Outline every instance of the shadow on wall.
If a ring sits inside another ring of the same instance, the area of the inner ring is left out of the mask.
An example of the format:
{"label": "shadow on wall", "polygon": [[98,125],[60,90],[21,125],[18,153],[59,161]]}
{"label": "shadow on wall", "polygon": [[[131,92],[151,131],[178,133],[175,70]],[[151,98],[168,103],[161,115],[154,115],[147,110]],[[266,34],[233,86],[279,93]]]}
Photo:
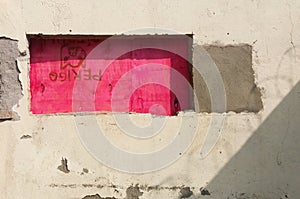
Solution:
{"label": "shadow on wall", "polygon": [[299,198],[300,192],[299,186],[300,184],[300,98],[300,82],[298,82],[288,95],[284,99],[274,110],[242,148],[226,165],[219,173],[209,184],[206,188],[211,192],[211,198],[225,198],[229,199],[236,198],[240,199],[253,198],[270,198],[274,199],[295,198]]}

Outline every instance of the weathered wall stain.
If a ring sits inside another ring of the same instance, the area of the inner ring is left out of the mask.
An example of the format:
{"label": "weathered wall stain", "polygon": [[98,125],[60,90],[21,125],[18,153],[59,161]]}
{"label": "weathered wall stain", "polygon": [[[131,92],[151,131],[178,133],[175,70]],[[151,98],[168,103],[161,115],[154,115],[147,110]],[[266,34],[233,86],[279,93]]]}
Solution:
{"label": "weathered wall stain", "polygon": [[[143,191],[149,192],[154,191],[158,191],[167,190],[172,191],[179,190],[178,194],[178,198],[180,199],[184,199],[188,198],[195,199],[201,198],[205,196],[209,196],[212,194],[206,188],[202,187],[199,189],[199,192],[195,193],[191,190],[195,190],[195,187],[182,186],[174,187],[165,187],[157,185],[157,186],[138,185],[138,184],[134,186],[132,185],[126,188],[121,186],[111,185],[89,184],[75,185],[77,184],[61,185],[56,185],[52,184],[51,187],[70,188],[77,188],[80,186],[87,188],[97,187],[98,188],[117,188],[121,190],[122,190],[126,189],[126,197],[124,198],[119,198],[122,199],[138,199],[143,195]],[[95,195],[88,195],[83,198],[84,199],[116,199],[118,198],[112,197],[102,197],[98,194],[93,194]],[[248,199],[249,194],[245,193],[235,193],[230,196],[230,198],[234,197],[238,199],[243,199],[241,198],[245,196]]]}
{"label": "weathered wall stain", "polygon": [[[118,193],[120,189],[121,190],[125,190],[126,188],[126,197],[121,199],[140,199],[141,196],[143,196],[144,192],[159,191],[167,190],[170,191],[174,191],[178,190],[178,196],[180,199],[189,198],[193,196],[194,194],[192,190],[193,189],[194,191],[195,187],[177,186],[173,186],[169,187],[167,186],[163,186],[155,185],[157,186],[141,185],[137,184],[134,186],[132,185],[128,187],[113,185],[115,184],[50,184],[49,187],[54,188],[69,188],[76,189],[81,187],[84,188],[96,188],[101,189],[106,188],[110,188],[114,189],[114,191]],[[82,199],[108,199],[112,198],[118,199],[114,197],[102,197],[98,194],[87,195]],[[208,192],[205,188],[205,194],[201,192],[199,194],[195,195],[195,197],[201,195],[202,195],[211,195],[206,193]]]}
{"label": "weathered wall stain", "polygon": [[[123,186],[119,186],[112,184],[107,185],[103,184],[52,184],[48,187],[55,188],[68,188],[77,189],[81,187],[84,188],[96,188],[100,189],[105,188],[112,188],[116,190],[126,190],[126,194],[125,198],[120,196],[120,198],[112,196],[108,197],[101,197],[101,195],[97,193],[84,196],[82,199],[140,199],[144,192],[159,191],[167,190],[170,191],[174,191],[178,190],[178,198],[180,199],[191,198],[189,199],[211,198],[215,198],[207,188],[203,187],[200,188],[184,186],[174,186],[170,187],[166,186],[161,186],[157,185],[155,186],[141,185],[137,184],[134,186],[132,185],[127,188]],[[254,193],[236,192],[238,193],[233,193],[227,196],[227,199],[262,199],[265,197],[258,193]],[[285,199],[289,198],[287,193],[284,193],[280,199]],[[198,188],[199,192],[194,192],[191,190],[197,190]]]}

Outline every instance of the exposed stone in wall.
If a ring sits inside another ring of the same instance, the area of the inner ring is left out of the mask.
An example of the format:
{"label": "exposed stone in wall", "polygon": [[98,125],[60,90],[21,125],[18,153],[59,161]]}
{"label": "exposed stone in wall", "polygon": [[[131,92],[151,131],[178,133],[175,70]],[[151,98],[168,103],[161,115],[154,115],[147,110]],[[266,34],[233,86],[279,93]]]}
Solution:
{"label": "exposed stone in wall", "polygon": [[13,106],[18,103],[18,101],[22,95],[21,92],[21,85],[18,78],[19,73],[16,62],[18,55],[19,57],[19,52],[16,39],[14,40],[4,37],[0,37],[0,120],[10,119],[17,118],[16,114],[13,114],[12,109]]}
{"label": "exposed stone in wall", "polygon": [[[216,45],[198,46],[193,47],[195,48],[200,48],[204,47],[215,63],[220,72],[224,85],[226,94],[227,106],[227,112],[231,111],[238,112],[259,112],[263,107],[260,89],[256,86],[254,78],[254,71],[252,67],[252,46],[245,44],[241,45],[236,45],[220,46]],[[198,99],[199,107],[195,107],[197,112],[211,112],[211,107],[210,96],[206,84],[198,71],[193,71],[194,86],[196,94]],[[198,65],[195,62],[194,65]]]}

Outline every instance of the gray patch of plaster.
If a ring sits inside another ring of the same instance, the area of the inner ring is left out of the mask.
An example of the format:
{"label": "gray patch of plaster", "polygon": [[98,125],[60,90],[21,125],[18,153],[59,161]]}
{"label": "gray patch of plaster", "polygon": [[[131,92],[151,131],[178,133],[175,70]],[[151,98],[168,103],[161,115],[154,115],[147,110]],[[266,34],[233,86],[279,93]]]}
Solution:
{"label": "gray patch of plaster", "polygon": [[57,169],[65,173],[69,173],[70,171],[68,168],[67,159],[66,158],[62,158],[61,162],[61,166],[60,164]]}
{"label": "gray patch of plaster", "polygon": [[[19,56],[19,52],[18,48],[17,41],[4,37],[0,37],[0,112],[4,113],[6,114],[0,114],[0,120],[3,119],[17,119],[18,117],[16,113],[12,113],[12,109],[15,104],[17,104],[22,95],[22,91],[21,84],[18,78],[19,74],[19,71],[17,67],[16,61],[18,56]],[[6,116],[11,114],[11,118]]]}
{"label": "gray patch of plaster", "polygon": [[[254,76],[254,71],[252,67],[252,46],[245,44],[239,45],[232,45],[224,46],[216,45],[198,46],[194,46],[194,49],[199,48],[204,48],[212,58],[219,70],[224,83],[227,101],[227,112],[232,111],[239,113],[240,112],[253,112],[258,113],[263,107],[260,89],[256,86]],[[196,107],[196,112],[211,112],[211,104],[210,97],[208,90],[204,81],[198,71],[193,70],[193,78],[194,86],[198,101],[199,107]],[[194,65],[198,65],[195,62]]]}
{"label": "gray patch of plaster", "polygon": [[126,199],[139,199],[139,197],[143,195],[143,192],[141,192],[139,186],[137,185],[135,186],[131,186],[127,188],[126,193]]}

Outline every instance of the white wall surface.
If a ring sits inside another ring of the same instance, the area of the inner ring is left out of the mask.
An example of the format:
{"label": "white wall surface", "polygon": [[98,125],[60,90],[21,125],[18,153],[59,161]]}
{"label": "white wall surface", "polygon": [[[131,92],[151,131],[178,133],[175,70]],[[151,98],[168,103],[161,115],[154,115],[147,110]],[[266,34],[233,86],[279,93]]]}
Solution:
{"label": "white wall surface", "polygon": [[[121,34],[127,31],[144,28],[170,29],[182,33],[194,33],[194,43],[199,45],[218,43],[223,45],[245,43],[253,45],[253,65],[256,84],[263,90],[264,109],[258,113],[226,113],[226,121],[220,138],[210,154],[203,159],[199,159],[199,152],[205,138],[212,114],[194,114],[190,117],[199,117],[199,127],[194,141],[189,149],[172,165],[158,171],[145,174],[134,174],[121,172],[100,163],[89,154],[81,143],[73,117],[69,115],[54,115],[48,116],[32,115],[29,111],[29,63],[26,56],[19,59],[20,79],[23,89],[23,96],[16,110],[20,116],[20,121],[7,121],[0,123],[0,198],[7,199],[32,198],[81,198],[86,195],[98,193],[102,196],[125,198],[126,188],[139,183],[144,194],[139,198],[178,198],[179,192],[174,186],[190,186],[194,192],[194,198],[201,198],[199,187],[207,187],[211,194],[208,198],[278,198],[283,197],[298,198],[300,194],[299,187],[300,181],[299,170],[300,166],[299,147],[299,106],[300,96],[299,92],[300,68],[300,1],[261,0],[243,1],[222,1],[134,0],[130,1],[112,0],[108,1],[96,0],[83,1],[55,0],[0,0],[0,35],[19,40],[19,50],[28,52],[26,33],[61,34]],[[109,139],[123,149],[134,151],[148,151],[164,147],[171,139],[182,116],[167,118],[169,124],[159,137],[142,141],[126,137],[116,126],[110,114],[97,115],[98,122],[102,124]],[[63,156],[67,158],[70,172],[66,174],[57,169]],[[149,120],[150,116],[132,115],[137,123]],[[156,186],[163,187],[157,190],[147,191],[143,186]],[[32,135],[31,139],[19,139],[24,134]],[[89,172],[82,174],[83,168],[87,168]]]}

